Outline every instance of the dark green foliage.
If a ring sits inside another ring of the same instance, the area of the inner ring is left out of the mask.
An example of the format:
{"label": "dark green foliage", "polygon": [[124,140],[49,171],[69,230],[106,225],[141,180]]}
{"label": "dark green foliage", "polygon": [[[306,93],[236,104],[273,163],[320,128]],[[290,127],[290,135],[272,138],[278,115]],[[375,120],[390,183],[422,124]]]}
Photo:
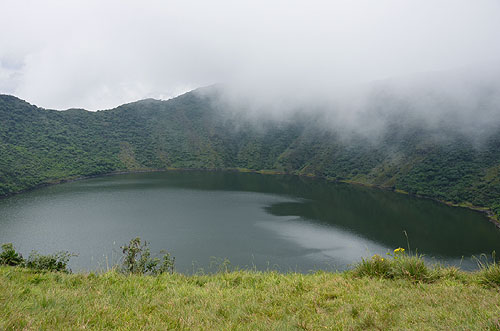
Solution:
{"label": "dark green foliage", "polygon": [[45,255],[41,255],[36,251],[32,251],[29,257],[25,262],[25,266],[28,268],[41,271],[50,271],[71,272],[67,266],[69,261],[71,257],[75,255],[65,251],[58,252],[53,254]]}
{"label": "dark green foliage", "polygon": [[15,250],[12,243],[4,243],[6,244],[2,244],[2,251],[0,254],[0,265],[17,266],[21,266],[24,264],[24,260],[22,256],[18,253]]}
{"label": "dark green foliage", "polygon": [[12,243],[2,244],[2,253],[0,253],[0,265],[19,266],[41,271],[51,271],[70,272],[67,266],[71,257],[75,255],[65,251],[58,252],[53,254],[45,255],[41,255],[36,251],[32,251],[28,258],[29,259],[24,259],[21,254],[17,253],[14,248]]}
{"label": "dark green foliage", "polygon": [[162,255],[161,259],[157,257],[151,257],[151,253],[147,242],[141,243],[141,239],[138,237],[131,240],[129,244],[121,247],[124,255],[121,270],[126,273],[139,274],[148,274],[155,275],[165,273],[173,273],[174,270],[175,258],[165,251],[160,252]]}
{"label": "dark green foliage", "polygon": [[67,179],[124,171],[178,168],[221,169],[240,168],[279,171],[293,174],[312,175],[371,184],[456,203],[490,208],[496,215],[500,216],[500,130],[483,137],[479,144],[452,127],[430,128],[416,121],[402,117],[386,118],[387,128],[374,142],[370,136],[351,132],[347,137],[323,125],[319,115],[295,115],[283,121],[273,120],[255,121],[244,118],[244,112],[238,113],[216,107],[210,98],[192,92],[168,101],[145,100],[121,106],[111,110],[95,112],[74,109],[65,111],[57,111],[38,108],[12,96],[0,95],[0,196]]}

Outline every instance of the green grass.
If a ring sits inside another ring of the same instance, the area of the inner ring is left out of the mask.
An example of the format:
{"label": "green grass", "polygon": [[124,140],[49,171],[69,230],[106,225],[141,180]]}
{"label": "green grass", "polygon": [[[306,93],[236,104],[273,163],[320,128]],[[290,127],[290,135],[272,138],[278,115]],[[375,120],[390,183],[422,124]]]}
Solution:
{"label": "green grass", "polygon": [[53,272],[43,273],[21,268],[0,266],[0,330],[12,330],[126,329],[131,330],[194,329],[212,330],[231,329],[303,329],[307,330],[336,329],[500,329],[500,293],[497,284],[481,282],[482,272],[468,273],[448,268],[432,269],[441,276],[424,281],[398,277],[359,276],[355,270],[342,273],[319,272],[312,274],[282,274],[274,272],[237,271],[208,275],[184,275],[180,274],[151,276],[119,274],[113,271],[101,274],[68,274]]}
{"label": "green grass", "polygon": [[391,279],[398,278],[407,279],[412,281],[429,282],[441,277],[441,268],[430,269],[425,263],[423,257],[417,254],[407,254],[404,249],[399,248],[390,254],[390,258],[384,258],[378,255],[374,255],[371,259],[364,259],[358,264],[354,270],[354,274],[358,276],[366,276],[387,278]]}

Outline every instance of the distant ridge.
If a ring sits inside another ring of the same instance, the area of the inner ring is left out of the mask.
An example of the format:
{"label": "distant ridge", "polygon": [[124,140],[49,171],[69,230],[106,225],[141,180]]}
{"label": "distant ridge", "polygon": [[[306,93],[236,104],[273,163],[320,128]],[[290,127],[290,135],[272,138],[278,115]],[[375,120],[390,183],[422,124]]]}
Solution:
{"label": "distant ridge", "polygon": [[498,218],[500,210],[500,128],[486,139],[480,149],[464,136],[457,134],[444,144],[431,139],[438,129],[423,126],[400,117],[388,119],[388,128],[375,144],[367,136],[355,135],[349,139],[342,139],[337,132],[320,127],[321,119],[312,114],[298,115],[284,122],[270,119],[257,124],[220,107],[215,107],[210,92],[213,87],[207,87],[202,93],[190,92],[166,101],[147,99],[125,104],[113,109],[93,112],[76,109],[57,111],[39,108],[12,95],[0,95],[0,195],[4,196],[42,185],[68,179],[124,171],[182,168],[213,169],[232,169],[239,168],[324,177],[330,179],[373,185],[450,202],[456,204],[484,207],[492,211]]}

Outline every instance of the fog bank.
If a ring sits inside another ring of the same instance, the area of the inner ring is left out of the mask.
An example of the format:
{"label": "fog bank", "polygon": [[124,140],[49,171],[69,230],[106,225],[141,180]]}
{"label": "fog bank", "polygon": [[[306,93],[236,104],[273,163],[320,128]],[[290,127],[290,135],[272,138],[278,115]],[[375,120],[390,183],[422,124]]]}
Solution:
{"label": "fog bank", "polygon": [[[500,2],[493,0],[421,0],[260,1],[235,2],[227,0],[203,1],[117,1],[78,0],[69,2],[4,0],[0,3],[3,14],[0,25],[0,93],[13,94],[45,108],[63,109],[76,107],[94,110],[114,107],[127,102],[145,98],[167,99],[198,87],[218,83],[231,87],[233,93],[229,98],[248,101],[251,108],[283,114],[283,109],[311,107],[313,100],[319,105],[344,98],[353,88],[373,81],[417,73],[487,65],[497,70],[500,56]],[[449,94],[462,97],[462,86]],[[347,111],[338,116],[349,117]]]}

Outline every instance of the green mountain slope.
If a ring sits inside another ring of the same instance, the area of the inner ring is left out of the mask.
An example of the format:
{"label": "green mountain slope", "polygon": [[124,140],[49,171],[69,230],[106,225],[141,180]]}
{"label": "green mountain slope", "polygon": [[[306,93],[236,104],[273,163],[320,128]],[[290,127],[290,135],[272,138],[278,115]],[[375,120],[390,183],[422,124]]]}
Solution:
{"label": "green mountain slope", "polygon": [[191,92],[167,101],[145,100],[120,106],[111,110],[93,112],[77,109],[58,111],[39,108],[12,96],[0,95],[0,195],[8,195],[46,183],[52,183],[65,179],[123,171],[176,168],[224,169],[235,168],[276,171],[296,174],[321,176],[337,180],[353,181],[380,186],[459,204],[469,204],[488,208],[500,216],[500,130],[484,137],[479,144],[452,126],[428,127],[419,122],[399,116],[385,115],[386,129],[374,139],[369,136],[353,132],[348,138],[322,124],[321,115],[295,113],[284,120],[269,119],[260,121],[250,120],[240,112],[231,112],[215,105],[209,94]]}

